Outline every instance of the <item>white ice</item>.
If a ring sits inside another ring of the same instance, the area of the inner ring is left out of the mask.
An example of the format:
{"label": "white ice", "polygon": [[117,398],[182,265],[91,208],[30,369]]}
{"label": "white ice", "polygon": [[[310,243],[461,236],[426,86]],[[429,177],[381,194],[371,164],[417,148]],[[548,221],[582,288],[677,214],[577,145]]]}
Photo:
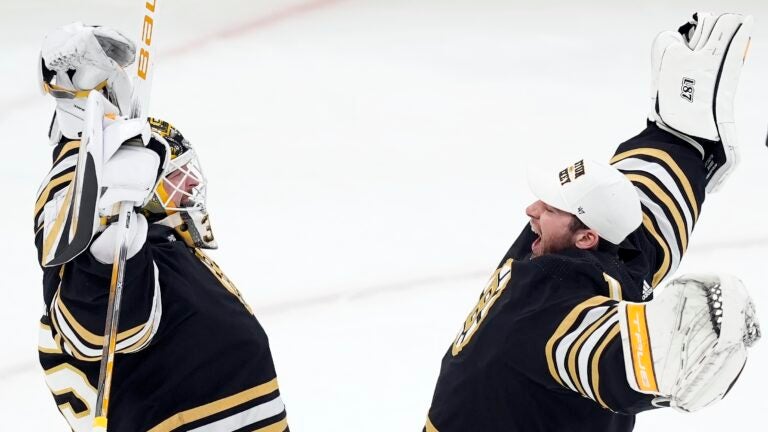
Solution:
{"label": "white ice", "polygon": [[[743,162],[722,192],[709,198],[680,272],[726,271],[740,276],[754,295],[763,323],[768,323],[768,232],[765,175],[768,153],[765,147],[768,56],[768,4],[763,1],[640,1],[348,0],[303,3],[299,0],[160,0],[155,42],[159,47],[151,112],[176,124],[197,147],[210,180],[210,206],[220,250],[212,254],[245,295],[268,332],[292,431],[420,431],[430,402],[441,358],[491,272],[525,222],[523,209],[533,198],[526,187],[525,170],[529,164],[581,155],[608,159],[616,145],[643,129],[649,94],[649,45],[656,32],[672,28],[697,9],[751,13],[756,17],[753,48],[741,81],[736,107]],[[56,26],[76,20],[112,26],[138,35],[141,0],[3,0],[0,4],[0,78],[0,135],[5,143],[0,172],[3,188],[0,323],[0,431],[51,431],[67,429],[45,385],[36,358],[37,321],[42,311],[41,279],[33,243],[32,205],[37,188],[50,163],[46,134],[53,102],[36,92],[36,63],[42,36]],[[728,397],[714,407],[691,415],[660,409],[637,417],[637,431],[688,431],[761,430],[768,407],[768,341],[755,347],[742,377]]]}

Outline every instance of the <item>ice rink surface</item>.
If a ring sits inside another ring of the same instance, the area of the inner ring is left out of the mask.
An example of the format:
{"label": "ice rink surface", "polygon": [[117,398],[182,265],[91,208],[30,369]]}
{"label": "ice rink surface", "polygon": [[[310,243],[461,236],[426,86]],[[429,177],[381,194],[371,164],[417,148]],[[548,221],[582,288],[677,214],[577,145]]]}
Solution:
{"label": "ice rink surface", "polygon": [[[495,266],[526,221],[523,209],[532,199],[524,177],[527,165],[579,156],[608,159],[616,145],[643,129],[649,98],[649,44],[658,31],[675,28],[694,10],[733,11],[756,15],[752,49],[739,89],[736,109],[743,162],[721,193],[709,197],[680,272],[726,271],[740,276],[754,296],[764,326],[768,324],[768,195],[764,179],[768,153],[765,147],[768,61],[768,4],[763,1],[609,1],[295,0],[159,0],[155,43],[159,49],[150,113],[173,122],[196,146],[210,180],[209,205],[220,249],[211,254],[244,294],[268,332],[292,431],[420,431],[430,402],[441,359]],[[76,20],[115,27],[138,36],[141,2],[122,0],[3,0],[0,4],[1,77],[0,132],[6,144],[0,174],[3,190],[0,325],[0,431],[67,431],[45,385],[36,358],[37,321],[42,311],[41,273],[36,263],[31,216],[35,192],[51,161],[46,133],[54,101],[37,94],[35,66],[43,35],[54,27]],[[724,402],[690,416],[662,409],[638,416],[636,431],[762,431],[768,404],[768,341],[755,347],[741,379]]]}

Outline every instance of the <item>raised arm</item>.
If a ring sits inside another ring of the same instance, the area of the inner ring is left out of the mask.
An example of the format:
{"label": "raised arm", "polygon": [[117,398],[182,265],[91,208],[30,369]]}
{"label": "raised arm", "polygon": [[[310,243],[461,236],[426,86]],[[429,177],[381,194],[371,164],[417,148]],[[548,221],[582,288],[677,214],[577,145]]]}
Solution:
{"label": "raised arm", "polygon": [[692,232],[700,216],[706,193],[717,190],[738,162],[733,104],[739,76],[749,47],[752,18],[734,14],[713,15],[701,12],[676,31],[662,32],[654,41],[652,49],[652,101],[647,130],[620,145],[611,161],[614,166],[626,174],[637,188],[643,207],[643,225],[629,240],[633,246],[642,250],[647,283],[653,288],[676,270],[687,249]]}

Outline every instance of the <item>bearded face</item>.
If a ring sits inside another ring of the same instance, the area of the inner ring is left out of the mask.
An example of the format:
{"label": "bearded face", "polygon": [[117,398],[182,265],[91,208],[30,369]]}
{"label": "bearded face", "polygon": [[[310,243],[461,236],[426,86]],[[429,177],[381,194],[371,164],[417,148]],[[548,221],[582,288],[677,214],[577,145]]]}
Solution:
{"label": "bearded face", "polygon": [[576,241],[577,233],[572,229],[572,224],[575,217],[571,214],[552,207],[539,200],[527,207],[526,213],[530,218],[530,226],[532,230],[537,236],[531,246],[532,252],[532,258],[559,252],[576,246]]}

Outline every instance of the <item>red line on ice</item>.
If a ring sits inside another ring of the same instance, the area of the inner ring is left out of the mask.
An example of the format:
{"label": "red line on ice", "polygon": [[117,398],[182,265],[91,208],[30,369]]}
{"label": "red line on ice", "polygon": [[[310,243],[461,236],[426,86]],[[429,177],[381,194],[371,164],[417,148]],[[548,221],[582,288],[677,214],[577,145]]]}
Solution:
{"label": "red line on ice", "polygon": [[178,47],[172,48],[165,52],[160,53],[161,57],[173,57],[180,55],[216,40],[239,37],[247,33],[258,30],[278,24],[289,19],[315,11],[324,7],[338,3],[345,0],[312,0],[274,11],[232,28],[225,29],[214,33],[203,36],[197,39]]}
{"label": "red line on ice", "polygon": [[[183,55],[199,47],[217,40],[239,37],[247,33],[270,27],[292,18],[312,12],[325,7],[339,3],[345,0],[310,0],[270,12],[254,19],[234,27],[208,34],[179,46],[160,52],[160,58],[172,58]],[[0,112],[0,121],[4,121],[5,113],[30,107],[42,102],[42,98],[25,95],[2,105]]]}

